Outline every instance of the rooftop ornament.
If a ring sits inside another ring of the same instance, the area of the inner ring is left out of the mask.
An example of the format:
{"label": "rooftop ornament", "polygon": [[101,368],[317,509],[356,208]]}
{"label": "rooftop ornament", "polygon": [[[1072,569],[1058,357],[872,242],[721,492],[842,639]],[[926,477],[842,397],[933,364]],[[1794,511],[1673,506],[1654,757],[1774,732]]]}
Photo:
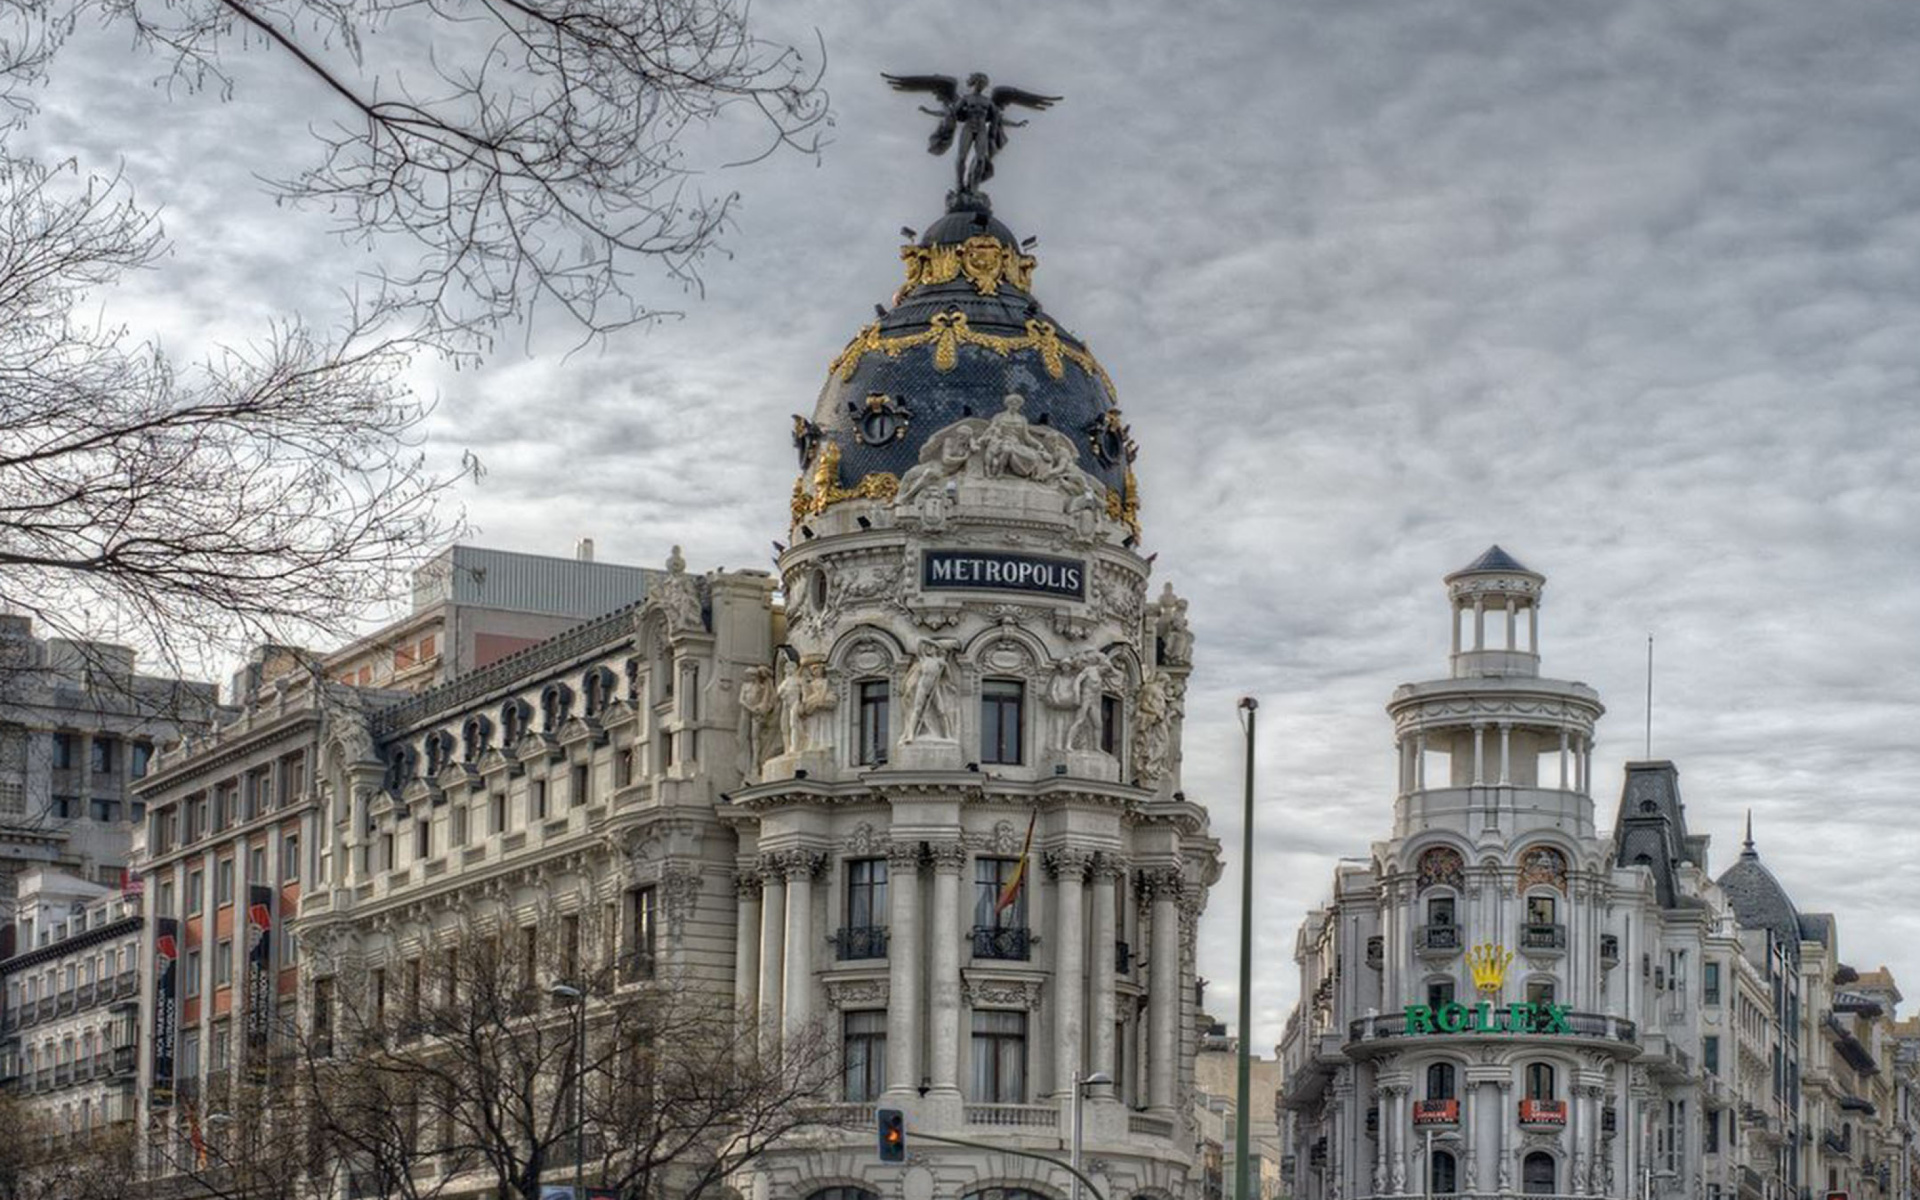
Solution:
{"label": "rooftop ornament", "polygon": [[973,207],[990,212],[990,203],[980,186],[994,175],[993,158],[1006,144],[1008,128],[1023,127],[1027,121],[1007,119],[1005,110],[1010,104],[1043,111],[1061,99],[1007,86],[994,87],[988,92],[989,77],[976,71],[967,78],[965,93],[956,77],[941,75],[882,75],[896,91],[931,93],[940,107],[922,107],[920,111],[938,118],[939,122],[929,141],[928,152],[938,157],[956,146],[956,190],[948,195],[949,209]]}

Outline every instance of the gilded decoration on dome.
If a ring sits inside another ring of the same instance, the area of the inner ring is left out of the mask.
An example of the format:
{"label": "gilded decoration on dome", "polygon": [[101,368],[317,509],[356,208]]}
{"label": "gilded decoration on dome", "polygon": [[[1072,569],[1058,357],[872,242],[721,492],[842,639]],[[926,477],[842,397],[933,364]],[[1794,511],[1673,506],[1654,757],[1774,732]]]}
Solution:
{"label": "gilded decoration on dome", "polygon": [[983,348],[1004,357],[1021,350],[1037,351],[1048,374],[1055,379],[1064,377],[1064,364],[1069,361],[1100,382],[1111,400],[1115,395],[1110,377],[1088,351],[1065,343],[1052,323],[1035,319],[1027,320],[1025,335],[1003,336],[974,331],[965,314],[956,310],[934,315],[925,331],[884,337],[877,322],[862,329],[830,364],[830,372],[849,382],[863,358],[870,353],[880,353],[895,359],[908,350],[931,344],[936,371],[951,371],[958,363],[958,346],[965,344]]}
{"label": "gilded decoration on dome", "polygon": [[796,479],[791,500],[792,521],[797,523],[805,517],[821,513],[834,504],[853,499],[889,501],[898,493],[899,478],[890,472],[877,472],[866,475],[852,488],[842,487],[839,482],[840,447],[835,441],[826,440],[813,470],[813,488],[809,493],[805,474]]}
{"label": "gilded decoration on dome", "polygon": [[1139,515],[1140,504],[1137,483],[1133,472],[1130,467],[1125,474],[1124,492],[1108,488],[1106,506],[1108,517],[1127,526],[1136,539],[1142,534]]}
{"label": "gilded decoration on dome", "polygon": [[1461,890],[1464,885],[1464,862],[1459,852],[1451,847],[1440,846],[1428,849],[1419,857],[1417,871],[1417,891],[1422,892],[1431,887],[1440,886]]}
{"label": "gilded decoration on dome", "polygon": [[1137,458],[1137,445],[1131,436],[1130,429],[1123,421],[1120,408],[1115,407],[1107,410],[1086,427],[1089,444],[1097,460],[1103,465],[1109,466],[1122,461],[1130,463]]}
{"label": "gilded decoration on dome", "polygon": [[903,298],[918,288],[947,282],[964,275],[980,295],[995,296],[1002,281],[1021,290],[1030,290],[1035,258],[1020,252],[990,235],[969,236],[963,243],[926,246],[908,245],[901,248],[900,254],[905,266],[906,282],[900,294]]}

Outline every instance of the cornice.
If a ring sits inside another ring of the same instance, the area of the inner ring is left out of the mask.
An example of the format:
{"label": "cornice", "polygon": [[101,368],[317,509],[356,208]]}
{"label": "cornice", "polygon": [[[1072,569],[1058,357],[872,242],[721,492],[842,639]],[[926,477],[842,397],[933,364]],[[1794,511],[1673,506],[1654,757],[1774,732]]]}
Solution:
{"label": "cornice", "polygon": [[156,792],[216,773],[223,768],[258,751],[265,744],[305,725],[311,725],[316,735],[323,714],[310,707],[277,716],[264,724],[253,726],[237,736],[231,744],[225,741],[176,765],[166,765],[130,786],[131,795],[152,807],[172,802],[176,797],[155,798]]}

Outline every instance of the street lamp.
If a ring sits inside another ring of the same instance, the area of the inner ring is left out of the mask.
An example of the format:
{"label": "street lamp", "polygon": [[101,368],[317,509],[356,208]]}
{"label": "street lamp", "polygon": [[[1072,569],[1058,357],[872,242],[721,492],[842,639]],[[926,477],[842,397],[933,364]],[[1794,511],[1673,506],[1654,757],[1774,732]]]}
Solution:
{"label": "street lamp", "polygon": [[1071,1186],[1071,1200],[1080,1200],[1081,1190],[1079,1175],[1082,1164],[1083,1118],[1082,1104],[1086,1090],[1091,1087],[1111,1085],[1114,1081],[1108,1073],[1101,1071],[1083,1077],[1077,1068],[1073,1075],[1073,1091],[1071,1104],[1073,1129],[1071,1152],[1071,1164],[1074,1176]]}
{"label": "street lamp", "polygon": [[561,983],[550,987],[550,995],[559,1000],[574,1005],[573,1052],[574,1059],[573,1100],[575,1132],[574,1200],[584,1200],[584,1163],[585,1151],[583,1095],[584,1087],[585,993],[577,987]]}
{"label": "street lamp", "polygon": [[[1433,1150],[1436,1140],[1443,1145],[1457,1144],[1463,1140],[1459,1134],[1451,1132],[1436,1133],[1431,1129],[1424,1130],[1425,1138],[1422,1196],[1430,1200],[1433,1195]],[[1458,1191],[1458,1181],[1456,1177],[1454,1190]]]}

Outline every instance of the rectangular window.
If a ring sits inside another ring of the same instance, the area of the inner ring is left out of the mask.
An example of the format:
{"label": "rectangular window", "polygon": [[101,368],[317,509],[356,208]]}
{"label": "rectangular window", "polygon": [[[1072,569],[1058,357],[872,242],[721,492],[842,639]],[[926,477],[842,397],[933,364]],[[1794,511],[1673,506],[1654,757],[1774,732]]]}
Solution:
{"label": "rectangular window", "polygon": [[1455,981],[1450,979],[1429,981],[1427,985],[1427,1003],[1429,1008],[1436,1010],[1447,1004],[1455,1002]]}
{"label": "rectangular window", "polygon": [[580,987],[580,954],[581,936],[580,917],[574,914],[566,914],[561,919],[561,944],[562,956],[560,966],[560,979]]}
{"label": "rectangular window", "polygon": [[52,768],[56,770],[68,770],[74,767],[74,735],[66,733],[55,733],[53,737],[52,754]]}
{"label": "rectangular window", "polygon": [[188,872],[187,879],[186,914],[190,916],[198,914],[202,911],[204,900],[204,869],[196,868]]}
{"label": "rectangular window", "polygon": [[1720,964],[1716,961],[1706,961],[1703,966],[1703,1001],[1709,1005],[1717,1005],[1721,1003]]}
{"label": "rectangular window", "polygon": [[624,747],[617,751],[615,758],[615,789],[622,789],[631,785],[633,778],[634,750],[630,747]]}
{"label": "rectangular window", "polygon": [[267,846],[263,843],[252,845],[249,850],[248,867],[249,882],[256,884],[267,882]]}
{"label": "rectangular window", "polygon": [[216,946],[214,968],[214,982],[216,987],[231,987],[232,979],[233,945],[232,939],[221,939]]}
{"label": "rectangular window", "polygon": [[1555,1002],[1555,983],[1551,980],[1531,980],[1526,983],[1525,994],[1528,1003],[1536,1006],[1551,1005]]}
{"label": "rectangular window", "polygon": [[234,859],[230,857],[218,859],[216,870],[216,904],[222,906],[233,904],[234,899],[235,869]]}
{"label": "rectangular window", "polygon": [[884,681],[864,681],[859,684],[857,693],[858,711],[857,745],[858,749],[857,762],[864,765],[884,764],[887,760],[889,731],[889,684]]}
{"label": "rectangular window", "polygon": [[172,916],[174,912],[174,886],[171,879],[160,881],[157,889],[156,900],[156,915]]}
{"label": "rectangular window", "polygon": [[120,802],[96,797],[89,800],[89,817],[96,822],[110,823],[118,822],[120,818]]}
{"label": "rectangular window", "polygon": [[385,871],[393,870],[397,865],[395,835],[390,830],[381,834],[378,842],[379,858],[379,869]]}
{"label": "rectangular window", "polygon": [[180,1049],[177,1075],[180,1080],[197,1084],[200,1064],[200,1032],[196,1029],[182,1030],[180,1037]]}
{"label": "rectangular window", "polygon": [[387,1017],[387,974],[384,968],[376,968],[371,972],[370,987],[373,1020],[376,1026],[384,1025]]}
{"label": "rectangular window", "polygon": [[499,835],[505,833],[507,809],[506,798],[503,793],[492,793],[489,798],[489,833]]}
{"label": "rectangular window", "polygon": [[887,924],[888,861],[884,859],[857,859],[848,861],[847,890],[847,926],[855,928],[868,928]]}
{"label": "rectangular window", "polygon": [[849,1103],[869,1103],[878,1099],[885,1088],[887,1015],[885,1010],[846,1012],[844,1019],[843,1059],[844,1063],[844,1100]]}
{"label": "rectangular window", "polygon": [[630,892],[629,910],[630,914],[628,951],[625,975],[629,978],[645,979],[654,977],[657,942],[657,917],[655,888],[643,887]]}
{"label": "rectangular window", "polygon": [[185,980],[184,995],[188,997],[198,996],[201,991],[202,963],[202,954],[198,949],[186,951],[183,961]]}
{"label": "rectangular window", "polygon": [[424,860],[431,857],[432,850],[431,841],[431,822],[426,820],[415,822],[414,855],[416,860]]}
{"label": "rectangular window", "polygon": [[148,772],[153,749],[152,744],[144,741],[135,741],[130,748],[130,775],[136,779],[143,778]]}
{"label": "rectangular window", "polygon": [[227,1071],[230,1065],[230,1022],[225,1020],[213,1022],[209,1039],[209,1065],[211,1073],[218,1074]]}
{"label": "rectangular window", "polygon": [[1707,1072],[1718,1075],[1720,1070],[1719,1037],[1714,1035],[1708,1035],[1703,1038],[1702,1049],[1703,1064]]}
{"label": "rectangular window", "polygon": [[531,815],[530,819],[536,821],[545,820],[548,814],[547,783],[543,778],[530,781],[529,811]]}
{"label": "rectangular window", "polygon": [[1026,1103],[1026,1013],[977,1009],[973,1014],[970,1099],[979,1103]]}
{"label": "rectangular window", "polygon": [[450,811],[450,837],[452,846],[462,847],[467,844],[469,836],[469,810],[465,804],[455,804]]}
{"label": "rectangular window", "polygon": [[570,805],[576,808],[585,806],[591,803],[591,770],[589,765],[584,763],[573,765],[571,776]]}
{"label": "rectangular window", "polygon": [[300,862],[300,839],[298,833],[286,833],[282,840],[282,866],[281,879],[282,883],[298,881],[301,877]]}
{"label": "rectangular window", "polygon": [[418,958],[406,961],[405,974],[404,1018],[411,1025],[417,1026],[421,1018],[422,1008],[422,990],[423,986],[422,963]]}
{"label": "rectangular window", "polygon": [[998,902],[1013,880],[1022,860],[1015,858],[983,858],[976,859],[976,889],[975,926],[987,928],[1026,928],[1026,882],[1024,876],[1003,908]]}
{"label": "rectangular window", "polygon": [[105,773],[113,770],[113,741],[109,738],[95,735],[90,744],[90,767],[93,772]]}
{"label": "rectangular window", "polygon": [[1537,925],[1551,925],[1555,923],[1556,906],[1554,896],[1527,896],[1526,907],[1527,923]]}
{"label": "rectangular window", "polygon": [[981,697],[982,710],[981,723],[982,750],[981,761],[985,763],[1018,764],[1023,761],[1022,732],[1023,725],[1024,685],[1017,681],[989,679],[983,682]]}
{"label": "rectangular window", "polygon": [[1431,926],[1453,927],[1455,917],[1455,905],[1454,898],[1449,896],[1436,896],[1428,900],[1427,922]]}
{"label": "rectangular window", "polygon": [[1124,745],[1122,734],[1122,706],[1118,697],[1111,695],[1102,695],[1101,703],[1100,749],[1106,754],[1118,758]]}

